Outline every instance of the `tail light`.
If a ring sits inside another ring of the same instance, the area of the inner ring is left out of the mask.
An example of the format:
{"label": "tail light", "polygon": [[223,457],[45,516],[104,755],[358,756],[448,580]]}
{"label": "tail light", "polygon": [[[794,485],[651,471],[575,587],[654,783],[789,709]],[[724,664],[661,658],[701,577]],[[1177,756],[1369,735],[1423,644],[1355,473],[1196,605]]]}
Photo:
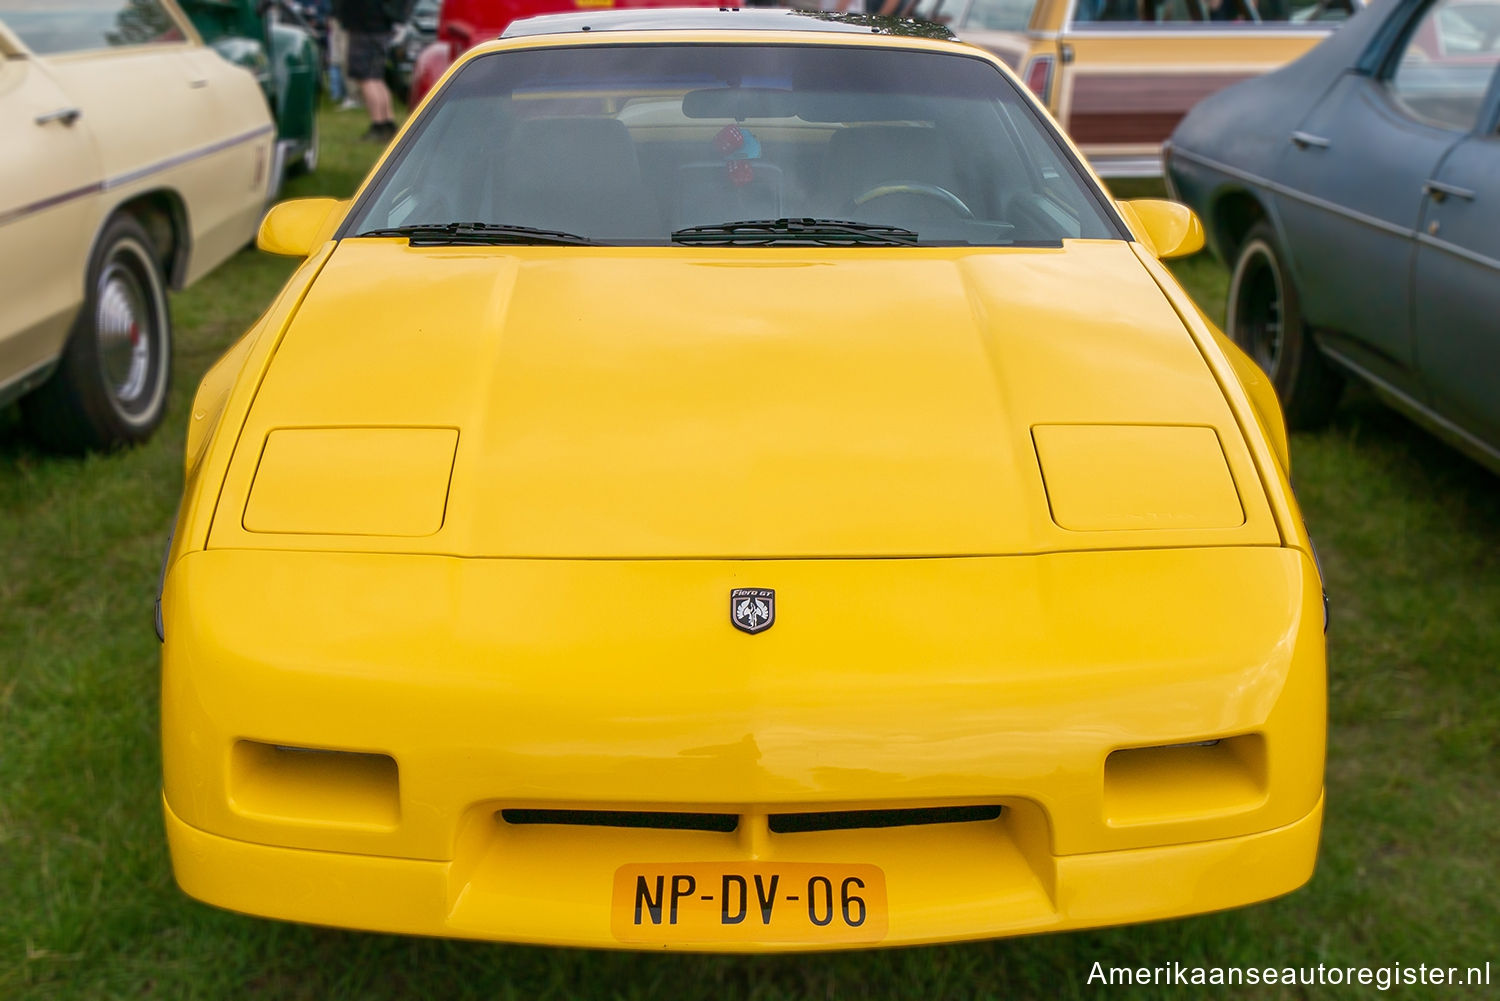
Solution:
{"label": "tail light", "polygon": [[1053,55],[1037,55],[1027,63],[1023,78],[1026,85],[1039,99],[1044,105],[1049,103],[1055,61]]}

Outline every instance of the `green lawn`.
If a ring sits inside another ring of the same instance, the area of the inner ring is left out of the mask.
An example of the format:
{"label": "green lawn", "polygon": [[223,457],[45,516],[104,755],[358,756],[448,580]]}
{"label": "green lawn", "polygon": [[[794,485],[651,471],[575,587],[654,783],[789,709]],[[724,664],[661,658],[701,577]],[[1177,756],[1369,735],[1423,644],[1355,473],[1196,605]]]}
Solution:
{"label": "green lawn", "polygon": [[[159,809],[157,642],[149,624],[161,546],[178,496],[185,420],[195,381],[218,353],[249,324],[290,272],[292,263],[245,252],[174,302],[178,367],[171,415],[152,443],[131,452],[71,461],[39,454],[20,436],[12,413],[0,413],[0,906],[0,998],[697,998],[1067,998],[1101,993],[1086,984],[1091,965],[1418,965],[1500,965],[1500,771],[1496,764],[1500,711],[1500,481],[1359,394],[1351,394],[1328,431],[1293,437],[1295,480],[1332,594],[1330,743],[1326,826],[1318,872],[1309,887],[1272,903],[1207,917],[1089,933],[828,956],[753,958],[622,954],[421,940],[318,929],[236,916],[188,900],[172,884]],[[288,187],[287,195],[349,192],[375,151],[354,142],[364,116],[326,114],[323,170]],[[1211,314],[1222,314],[1224,271],[1208,259],[1193,259],[1178,270]],[[1275,988],[1237,993],[1236,997],[1366,997],[1372,989]],[[1199,996],[1193,988],[1113,988],[1135,998]],[[1481,996],[1481,992],[1414,987],[1405,996]]]}

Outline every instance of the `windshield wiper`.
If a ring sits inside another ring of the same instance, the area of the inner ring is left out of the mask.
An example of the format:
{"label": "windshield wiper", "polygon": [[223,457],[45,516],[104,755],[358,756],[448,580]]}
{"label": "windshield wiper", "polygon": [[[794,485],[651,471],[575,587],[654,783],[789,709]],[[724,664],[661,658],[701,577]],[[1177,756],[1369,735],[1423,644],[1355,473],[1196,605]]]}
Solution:
{"label": "windshield wiper", "polygon": [[688,227],[671,233],[673,242],[684,243],[722,245],[804,244],[831,246],[845,246],[865,244],[910,246],[918,243],[918,233],[908,229],[843,220],[815,218],[784,218],[773,220],[747,220]]}
{"label": "windshield wiper", "polygon": [[357,237],[404,237],[414,246],[461,245],[592,245],[594,241],[582,236],[566,232],[518,225],[476,222],[466,223],[424,224],[375,229],[358,233]]}

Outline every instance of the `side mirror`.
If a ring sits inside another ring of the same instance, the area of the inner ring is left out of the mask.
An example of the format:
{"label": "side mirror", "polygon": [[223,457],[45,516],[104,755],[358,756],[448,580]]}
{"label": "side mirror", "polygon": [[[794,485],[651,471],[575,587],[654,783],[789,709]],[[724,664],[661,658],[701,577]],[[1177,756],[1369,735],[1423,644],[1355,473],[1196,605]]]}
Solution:
{"label": "side mirror", "polygon": [[1135,199],[1116,203],[1138,239],[1160,260],[1191,255],[1204,247],[1205,235],[1201,222],[1193,211],[1180,203],[1158,199]]}
{"label": "side mirror", "polygon": [[342,218],[349,202],[328,198],[303,198],[278,203],[269,210],[262,222],[256,238],[256,248],[271,254],[305,258],[330,238]]}

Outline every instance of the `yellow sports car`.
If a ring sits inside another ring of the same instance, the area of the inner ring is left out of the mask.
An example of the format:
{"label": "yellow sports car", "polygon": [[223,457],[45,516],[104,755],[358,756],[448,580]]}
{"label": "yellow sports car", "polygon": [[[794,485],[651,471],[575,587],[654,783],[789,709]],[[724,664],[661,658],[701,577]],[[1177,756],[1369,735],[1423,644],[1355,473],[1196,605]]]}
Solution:
{"label": "yellow sports car", "polygon": [[1196,218],[1168,202],[1113,203],[1027,89],[988,52],[861,18],[729,10],[573,14],[525,21],[456,62],[350,202],[286,202],[265,219],[260,246],[307,259],[261,319],[206,376],[194,402],[183,497],[161,595],[165,817],[178,882],[194,898],[253,914],[353,928],[583,946],[751,951],[935,942],[1112,924],[1234,907],[1290,891],[1310,878],[1320,832],[1325,725],[1324,614],[1318,570],[1287,480],[1287,443],[1272,387],[1204,318],[1159,261],[1202,245]]}

